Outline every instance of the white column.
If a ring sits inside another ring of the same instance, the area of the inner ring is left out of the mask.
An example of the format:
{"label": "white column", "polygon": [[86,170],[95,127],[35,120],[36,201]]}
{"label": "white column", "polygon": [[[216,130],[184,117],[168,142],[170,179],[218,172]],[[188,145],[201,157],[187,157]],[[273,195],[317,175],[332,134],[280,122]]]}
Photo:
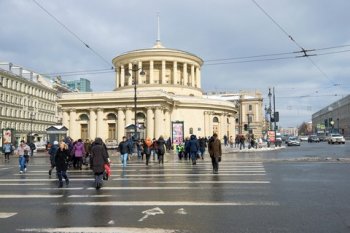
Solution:
{"label": "white column", "polygon": [[197,65],[196,70],[196,86],[197,88],[201,88],[201,76],[200,72],[201,72],[199,67]]}
{"label": "white column", "polygon": [[147,133],[146,137],[150,137],[150,139],[153,139],[154,137],[154,114],[152,108],[147,108],[147,126],[146,124]]}
{"label": "white column", "polygon": [[195,87],[195,81],[194,83],[195,78],[194,71],[194,65],[191,65],[191,86],[194,87]]}
{"label": "white column", "polygon": [[219,129],[221,133],[221,137],[222,139],[225,134],[227,137],[227,120],[224,114],[222,114],[219,119],[221,119],[218,121],[220,121],[219,125],[220,129]]}
{"label": "white column", "polygon": [[124,87],[125,81],[125,72],[124,65],[121,65],[120,72],[121,73],[120,76],[120,87]]}
{"label": "white column", "polygon": [[141,69],[137,72],[137,76],[136,80],[137,78],[137,82],[138,86],[140,84],[142,84],[140,72],[142,69],[142,63],[140,60],[138,63],[138,68]]}
{"label": "white column", "polygon": [[[128,86],[132,86],[133,82],[132,83],[134,76],[133,78],[132,63],[129,63],[128,68],[129,66],[129,72],[130,76],[128,78]],[[135,80],[136,82],[136,79]]]}
{"label": "white column", "polygon": [[206,136],[212,136],[213,134],[213,115],[209,113],[208,114],[208,122],[209,120],[208,127],[208,134],[210,134]]}
{"label": "white column", "polygon": [[126,108],[125,117],[125,123],[127,127],[129,125],[132,124],[132,113],[131,108]]}
{"label": "white column", "polygon": [[164,84],[165,84],[166,69],[166,61],[164,60],[162,60],[162,64],[161,79],[161,83]]}
{"label": "white column", "polygon": [[183,85],[187,86],[188,84],[188,78],[187,67],[187,63],[184,63],[183,66],[183,76],[184,84]]}
{"label": "white column", "polygon": [[150,60],[150,66],[149,70],[150,74],[149,73],[150,81],[149,80],[150,83],[148,84],[153,84],[154,82],[154,61],[152,60]]}
{"label": "white column", "polygon": [[173,82],[172,83],[176,85],[177,85],[178,80],[177,75],[177,61],[174,61],[173,64]]}
{"label": "white column", "polygon": [[[68,128],[69,126],[69,114],[66,109],[65,111],[64,109],[63,114],[62,122],[63,126],[64,126]],[[1,126],[0,124],[0,128],[2,128]]]}
{"label": "white column", "polygon": [[118,108],[117,112],[118,112],[117,131],[118,142],[121,142],[122,141],[122,137],[125,136],[125,128],[124,119],[125,117],[124,112],[122,108]]}
{"label": "white column", "polygon": [[204,135],[202,135],[206,137],[210,136],[208,131],[209,129],[208,114],[205,110],[204,113]]}
{"label": "white column", "polygon": [[93,140],[95,139],[97,135],[96,134],[96,113],[94,109],[90,109],[89,124],[89,138]]}
{"label": "white column", "polygon": [[164,125],[165,123],[164,130],[164,134],[163,136],[167,138],[171,137],[171,125],[170,127],[171,121],[171,115],[169,111],[170,110],[165,110],[164,115]]}
{"label": "white column", "polygon": [[155,110],[155,126],[154,124],[155,131],[154,136],[156,139],[159,138],[162,134],[163,124],[162,111],[160,107],[157,107]]}
{"label": "white column", "polygon": [[118,89],[119,85],[119,71],[118,67],[115,67],[115,89]]}
{"label": "white column", "polygon": [[103,134],[103,109],[99,108],[97,110],[97,125],[96,129],[97,135],[95,136],[102,138],[104,140],[105,138]]}
{"label": "white column", "polygon": [[77,137],[76,127],[77,129],[76,124],[76,111],[75,109],[71,109],[70,111],[69,118],[69,135],[73,140],[77,140],[79,138],[75,138]]}

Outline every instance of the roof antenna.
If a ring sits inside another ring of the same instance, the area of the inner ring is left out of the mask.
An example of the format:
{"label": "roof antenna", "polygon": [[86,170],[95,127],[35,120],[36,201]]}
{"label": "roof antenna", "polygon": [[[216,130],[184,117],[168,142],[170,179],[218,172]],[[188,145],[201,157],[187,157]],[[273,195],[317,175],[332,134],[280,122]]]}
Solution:
{"label": "roof antenna", "polygon": [[160,16],[158,11],[157,14],[157,42],[160,42]]}
{"label": "roof antenna", "polygon": [[160,15],[158,11],[157,13],[157,38],[156,43],[154,47],[155,48],[164,48],[161,43],[160,36]]}

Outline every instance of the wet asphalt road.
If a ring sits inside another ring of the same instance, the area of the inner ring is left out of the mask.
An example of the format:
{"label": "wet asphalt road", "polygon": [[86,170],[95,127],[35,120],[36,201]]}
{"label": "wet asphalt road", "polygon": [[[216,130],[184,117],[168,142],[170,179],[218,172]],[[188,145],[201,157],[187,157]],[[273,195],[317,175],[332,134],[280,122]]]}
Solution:
{"label": "wet asphalt road", "polygon": [[266,232],[350,232],[350,162],[350,144],[341,145],[313,144],[303,143],[301,147],[295,147],[266,152],[230,153],[224,155],[219,175],[213,175],[208,157],[194,166],[185,161],[178,161],[174,155],[167,155],[164,166],[153,163],[148,168],[140,161],[132,160],[124,171],[121,167],[117,157],[112,157],[113,164],[112,169],[113,175],[101,190],[97,191],[93,188],[92,174],[87,170],[79,171],[69,171],[71,182],[69,186],[62,189],[57,189],[57,182],[54,176],[50,179],[47,173],[47,157],[36,157],[31,160],[26,174],[22,175],[18,174],[17,160],[13,158],[10,163],[0,162],[0,232],[119,232],[123,233],[138,232],[241,232],[245,233]]}

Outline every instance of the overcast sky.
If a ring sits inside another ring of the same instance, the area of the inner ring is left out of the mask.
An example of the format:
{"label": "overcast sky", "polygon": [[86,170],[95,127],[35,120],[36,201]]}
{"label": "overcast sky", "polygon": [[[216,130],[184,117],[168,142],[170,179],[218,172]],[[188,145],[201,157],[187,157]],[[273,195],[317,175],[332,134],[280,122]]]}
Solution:
{"label": "overcast sky", "polygon": [[[313,113],[348,94],[350,87],[348,76],[349,70],[350,47],[345,47],[307,52],[318,56],[294,58],[302,54],[292,53],[300,50],[297,44],[306,49],[318,49],[350,44],[350,0],[255,0],[283,29],[274,24],[251,0],[107,0],[102,1],[94,0],[35,0],[41,5],[102,57],[97,56],[80,41],[60,25],[32,0],[0,0],[0,60],[14,63],[40,73],[58,73],[85,70],[97,70],[110,68],[112,59],[121,53],[132,50],[153,47],[157,36],[157,11],[161,18],[161,41],[165,47],[183,50],[196,54],[206,61],[202,68],[202,86],[204,91],[223,91],[258,90],[263,93],[266,105],[268,87],[276,87],[276,110],[280,112],[281,127],[299,126],[303,121],[310,121]],[[68,76],[61,75],[64,80],[87,78],[91,80],[93,91],[111,91],[114,86],[114,73],[109,73]],[[215,62],[209,60],[246,57],[277,53],[287,53],[283,55],[231,60],[222,60]],[[287,36],[291,35],[296,44]],[[274,58],[289,58],[278,60]],[[214,63],[229,63],[212,65]],[[264,61],[250,61],[268,59]]]}

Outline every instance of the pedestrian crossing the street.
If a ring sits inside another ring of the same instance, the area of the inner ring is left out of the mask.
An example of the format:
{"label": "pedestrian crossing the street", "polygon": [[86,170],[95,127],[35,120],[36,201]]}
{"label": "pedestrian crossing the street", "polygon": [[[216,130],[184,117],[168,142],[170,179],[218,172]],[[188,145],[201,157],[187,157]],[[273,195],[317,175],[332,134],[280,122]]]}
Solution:
{"label": "pedestrian crossing the street", "polygon": [[[168,213],[170,209],[172,214],[183,208],[187,215],[191,215],[191,211],[186,211],[187,208],[197,208],[243,207],[256,206],[275,207],[280,205],[277,201],[271,200],[270,190],[271,179],[266,171],[263,163],[258,161],[224,161],[220,163],[219,174],[213,174],[211,160],[199,160],[196,166],[187,161],[168,160],[161,166],[153,160],[147,168],[143,161],[131,160],[124,170],[121,166],[117,158],[112,158],[112,161],[117,160],[112,165],[112,176],[105,182],[101,190],[95,190],[93,176],[90,170],[68,170],[70,184],[58,189],[58,183],[54,172],[50,178],[48,172],[49,166],[45,164],[30,164],[26,174],[18,174],[18,167],[14,165],[0,166],[0,168],[8,168],[0,170],[0,219],[18,218],[23,215],[22,211],[27,208],[32,208],[29,203],[39,205],[44,213],[50,210],[71,208],[71,211],[90,212],[89,208],[110,208],[111,213],[121,208],[127,213],[135,215],[136,221],[141,213],[147,208],[160,208]],[[65,232],[61,227],[54,224],[54,228],[48,228],[39,232]],[[34,225],[31,229],[18,227],[17,231],[28,231],[37,229]],[[152,217],[144,219],[143,223],[149,221]],[[112,229],[107,227],[104,232]],[[129,232],[125,228],[122,232]],[[62,231],[54,231],[60,228]]]}

